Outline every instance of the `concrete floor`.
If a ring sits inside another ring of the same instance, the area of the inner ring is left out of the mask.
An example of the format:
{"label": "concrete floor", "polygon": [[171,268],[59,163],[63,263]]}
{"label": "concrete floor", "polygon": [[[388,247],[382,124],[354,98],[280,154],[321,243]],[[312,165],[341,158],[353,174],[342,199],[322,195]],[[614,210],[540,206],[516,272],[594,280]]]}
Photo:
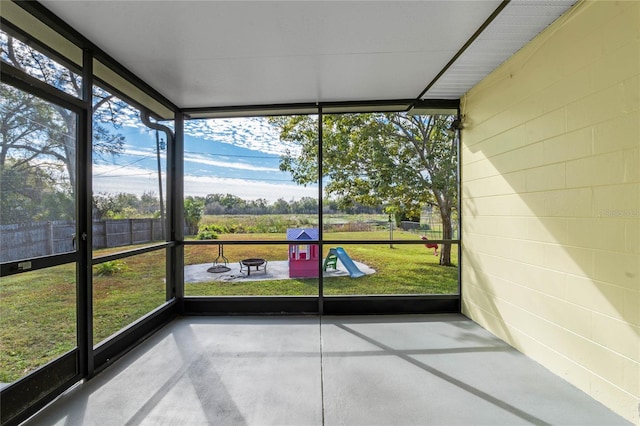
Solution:
{"label": "concrete floor", "polygon": [[563,380],[513,349],[461,315],[422,315],[418,316],[313,317],[190,317],[177,319],[92,380],[75,387],[25,424],[32,425],[413,425],[512,425],[516,424],[603,425],[629,424],[626,421]]}

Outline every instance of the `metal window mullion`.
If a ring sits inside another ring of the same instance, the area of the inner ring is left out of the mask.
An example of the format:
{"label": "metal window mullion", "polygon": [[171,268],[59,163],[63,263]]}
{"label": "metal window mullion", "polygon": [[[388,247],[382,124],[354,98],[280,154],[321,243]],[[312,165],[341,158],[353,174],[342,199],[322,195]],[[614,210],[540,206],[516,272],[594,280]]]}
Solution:
{"label": "metal window mullion", "polygon": [[0,80],[4,83],[8,84],[27,93],[75,112],[81,111],[84,107],[83,101],[68,94],[10,65],[3,62],[0,71]]}
{"label": "metal window mullion", "polygon": [[91,50],[83,49],[83,64],[82,97],[84,107],[81,113],[78,125],[77,156],[76,192],[77,251],[78,255],[77,266],[77,335],[79,354],[79,371],[82,376],[88,378],[92,377],[94,373],[93,350],[93,298],[92,275],[92,136],[93,56]]}
{"label": "metal window mullion", "polygon": [[318,236],[319,242],[318,247],[319,251],[318,276],[318,312],[321,317],[324,312],[324,295],[323,262],[323,249],[324,245],[323,228],[323,192],[322,177],[323,163],[323,109],[320,104],[318,107],[318,149],[317,156],[318,178]]}
{"label": "metal window mullion", "polygon": [[[457,189],[458,193],[457,200],[458,222],[458,232],[457,239],[459,243],[457,247],[458,251],[458,295],[462,298],[462,219],[462,211],[461,207],[462,205],[461,201],[462,195],[462,185],[461,146],[461,128],[455,129],[457,165]],[[462,117],[460,109],[458,105],[458,117],[462,124]]]}
{"label": "metal window mullion", "polygon": [[25,92],[35,95],[44,100],[74,111],[77,111],[85,106],[83,101],[45,82],[40,80],[13,66],[3,62],[1,71],[2,77],[2,81],[12,85]]}
{"label": "metal window mullion", "polygon": [[92,265],[96,265],[102,263],[135,256],[160,250],[165,248],[169,248],[173,245],[168,242],[159,243],[151,245],[147,245],[143,247],[130,250],[127,250],[92,258]]}
{"label": "metal window mullion", "polygon": [[167,237],[168,241],[174,243],[168,250],[167,263],[167,300],[175,297],[179,301],[178,310],[182,313],[184,294],[184,229],[183,225],[184,221],[184,115],[179,111],[175,116],[175,136],[173,142],[167,146],[167,219],[169,233]]}

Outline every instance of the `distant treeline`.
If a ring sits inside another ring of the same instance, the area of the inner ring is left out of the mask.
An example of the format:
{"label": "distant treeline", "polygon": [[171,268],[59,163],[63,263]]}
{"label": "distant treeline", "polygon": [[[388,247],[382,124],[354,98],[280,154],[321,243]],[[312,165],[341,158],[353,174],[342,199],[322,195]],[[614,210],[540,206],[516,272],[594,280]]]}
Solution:
{"label": "distant treeline", "polygon": [[[304,197],[298,200],[287,200],[281,198],[272,203],[265,199],[247,200],[232,194],[221,194],[217,193],[204,196],[191,196],[185,197],[186,204],[195,204],[201,206],[203,215],[240,214],[260,215],[271,214],[313,214],[318,212],[318,204],[317,199],[310,197]],[[95,220],[152,217],[160,217],[160,200],[154,192],[146,192],[140,196],[124,193],[100,193],[94,195],[93,204],[93,216]],[[382,207],[376,208],[368,207],[356,204],[347,209],[339,209],[337,200],[323,200],[323,213],[376,214],[384,212]]]}
{"label": "distant treeline", "polygon": [[[265,199],[247,200],[231,194],[210,194],[204,197],[186,197],[189,199],[203,203],[205,215],[235,214],[250,214],[254,215],[275,214],[313,214],[318,212],[318,199],[310,197],[303,197],[298,200],[287,200],[280,198],[274,202],[270,202]],[[323,213],[332,213],[369,214],[376,214],[384,212],[382,207],[374,208],[356,204],[347,209],[340,209],[338,201],[332,200],[323,200]]]}

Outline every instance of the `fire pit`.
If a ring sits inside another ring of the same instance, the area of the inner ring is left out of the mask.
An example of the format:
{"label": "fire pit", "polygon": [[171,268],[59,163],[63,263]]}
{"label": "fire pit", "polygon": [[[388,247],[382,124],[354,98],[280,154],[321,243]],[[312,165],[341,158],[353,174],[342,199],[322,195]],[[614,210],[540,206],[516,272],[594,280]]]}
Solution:
{"label": "fire pit", "polygon": [[249,277],[251,272],[251,267],[255,267],[255,271],[262,271],[266,273],[267,262],[265,259],[257,258],[247,258],[249,259],[244,259],[240,261],[240,271],[243,272],[246,266],[247,274]]}
{"label": "fire pit", "polygon": [[[218,257],[213,261],[213,266],[207,269],[207,272],[212,273],[222,273],[230,271],[230,268],[227,266],[228,260],[224,255],[224,248],[222,244],[218,244]],[[223,264],[219,261],[223,260]]]}
{"label": "fire pit", "polygon": [[207,269],[207,272],[212,273],[221,273],[228,272],[231,270],[228,266],[220,264],[217,264]]}

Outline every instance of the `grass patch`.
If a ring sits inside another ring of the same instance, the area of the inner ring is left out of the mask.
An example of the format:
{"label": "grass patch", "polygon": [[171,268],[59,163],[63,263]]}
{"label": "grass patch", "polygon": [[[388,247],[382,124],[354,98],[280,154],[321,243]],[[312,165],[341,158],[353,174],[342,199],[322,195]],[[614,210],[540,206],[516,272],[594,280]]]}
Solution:
{"label": "grass patch", "polygon": [[165,279],[165,263],[166,259],[165,250],[158,250],[115,261],[121,264],[117,272],[110,274],[100,274],[101,266],[108,262],[94,266],[93,286],[94,320],[94,343],[95,345],[152,310],[164,303],[166,298]]}
{"label": "grass patch", "polygon": [[[8,383],[16,380],[77,346],[76,337],[76,277],[75,264],[69,264],[3,277],[0,283],[0,340],[2,347],[0,354],[0,382]],[[93,288],[94,318],[94,344],[101,341],[162,304],[165,300],[165,250],[160,250],[120,260],[105,262],[94,267]],[[110,249],[96,254],[107,254],[118,249]]]}
{"label": "grass patch", "polygon": [[63,265],[55,267],[2,278],[0,289],[0,340],[2,347],[0,354],[0,382],[12,382],[76,346],[76,326],[75,303],[76,299],[75,276],[75,265]]}
{"label": "grass patch", "polygon": [[127,270],[126,262],[119,260],[112,260],[114,261],[109,261],[98,264],[94,269],[94,275],[99,276],[111,276],[115,274],[123,272]]}

